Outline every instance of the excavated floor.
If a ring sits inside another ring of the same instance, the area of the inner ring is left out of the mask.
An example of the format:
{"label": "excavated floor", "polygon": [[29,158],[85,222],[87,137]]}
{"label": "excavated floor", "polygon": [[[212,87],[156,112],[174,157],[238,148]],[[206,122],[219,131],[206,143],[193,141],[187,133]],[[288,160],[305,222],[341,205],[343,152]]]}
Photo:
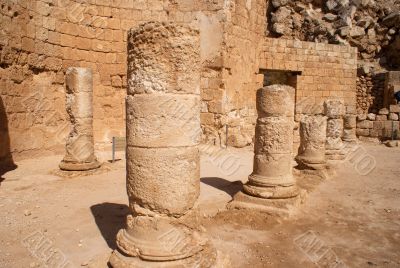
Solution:
{"label": "excavated floor", "polygon": [[[222,150],[210,147],[202,149],[212,155],[203,154],[201,169],[201,193],[198,204],[202,217],[201,222],[218,250],[229,257],[233,267],[346,267],[395,267],[400,267],[400,149],[371,144],[361,144],[377,163],[376,167],[368,176],[357,173],[357,166],[349,161],[338,166],[335,176],[323,181],[319,176],[297,174],[300,186],[308,192],[305,203],[299,208],[296,215],[288,219],[280,219],[264,214],[242,210],[224,211],[226,205],[234,194],[238,192],[252,170],[252,155],[251,148]],[[17,162],[18,168],[4,175],[0,187],[0,267],[45,267],[46,260],[54,260],[54,251],[73,267],[89,266],[104,267],[107,256],[115,246],[115,234],[124,224],[128,201],[125,192],[125,165],[123,160],[113,163],[106,163],[103,171],[82,176],[60,177],[55,171],[63,155],[43,157]],[[27,242],[32,234],[44,242],[42,248],[36,249]],[[110,153],[102,152],[97,155],[104,161],[108,160]]]}

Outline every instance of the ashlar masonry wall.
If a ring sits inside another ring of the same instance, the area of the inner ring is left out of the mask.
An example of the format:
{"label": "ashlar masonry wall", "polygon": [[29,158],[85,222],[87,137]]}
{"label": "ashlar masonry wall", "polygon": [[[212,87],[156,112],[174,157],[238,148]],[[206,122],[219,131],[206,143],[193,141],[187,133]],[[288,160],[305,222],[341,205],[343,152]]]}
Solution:
{"label": "ashlar masonry wall", "polygon": [[227,5],[225,10],[226,18],[223,29],[224,35],[221,58],[208,67],[208,77],[202,77],[202,95],[203,105],[201,114],[203,133],[203,141],[210,144],[243,147],[252,143],[254,135],[254,128],[257,115],[255,108],[255,93],[262,83],[263,77],[259,72],[257,55],[262,46],[265,34],[265,28],[266,0],[242,0],[240,1],[227,1]]}
{"label": "ashlar masonry wall", "polygon": [[304,104],[313,104],[322,111],[323,103],[327,98],[342,98],[345,102],[347,109],[355,112],[356,106],[356,87],[357,65],[357,49],[347,46],[343,46],[319,43],[305,42],[293,40],[275,39],[267,38],[261,53],[261,59],[260,68],[267,70],[281,70],[298,72],[302,73],[297,77],[296,100],[296,114],[306,114],[316,112],[308,110],[309,106]]}
{"label": "ashlar masonry wall", "polygon": [[[262,37],[262,28],[255,27],[253,33],[247,35],[237,26],[233,25],[232,35],[228,35],[227,44],[233,44],[226,54],[222,67],[222,80],[212,80],[219,90],[203,89],[203,102],[209,105],[202,112],[202,121],[205,126],[203,133],[206,142],[219,145],[227,143],[228,146],[242,147],[250,144],[254,134],[254,128],[256,120],[255,93],[257,89],[263,86],[264,72],[271,71],[291,72],[297,75],[290,84],[296,88],[296,120],[299,121],[301,114],[323,114],[323,102],[329,98],[339,98],[344,100],[348,113],[356,115],[356,87],[357,65],[357,52],[356,48],[345,46],[289,40],[268,38]],[[299,142],[299,137],[296,129],[296,142]],[[224,140],[227,128],[228,141]],[[242,21],[239,25],[245,25]]]}
{"label": "ashlar masonry wall", "polygon": [[252,144],[256,119],[255,98],[256,90],[263,86],[263,70],[281,70],[302,72],[297,78],[296,99],[298,103],[304,101],[321,104],[328,97],[343,97],[350,111],[355,104],[356,49],[347,47],[265,38],[267,0],[200,0],[158,0],[90,0],[86,1],[72,0],[0,0],[0,101],[0,121],[8,126],[0,128],[0,146],[1,156],[10,153],[27,157],[35,153],[62,153],[66,136],[69,131],[65,109],[65,93],[64,84],[65,72],[68,67],[89,67],[93,70],[94,86],[93,99],[94,139],[97,146],[109,143],[112,136],[125,136],[126,60],[126,31],[145,21],[171,21],[199,26],[202,68],[200,86],[202,101],[201,118],[204,143],[241,147]]}
{"label": "ashlar masonry wall", "polygon": [[[68,67],[89,67],[93,70],[94,86],[93,100],[94,128],[94,140],[97,145],[108,144],[113,136],[125,136],[126,56],[126,42],[127,30],[145,21],[173,21],[179,23],[197,24],[201,31],[202,60],[206,64],[202,71],[202,77],[221,77],[221,70],[215,70],[212,66],[221,59],[223,38],[223,21],[226,21],[225,1],[221,0],[212,1],[178,0],[86,0],[0,0],[0,82],[1,120],[4,124],[0,132],[0,156],[11,153],[16,156],[27,157],[37,153],[63,152],[66,136],[69,131],[65,109],[65,72]],[[210,81],[213,86],[216,81]]]}
{"label": "ashlar masonry wall", "polygon": [[[356,87],[357,65],[357,49],[349,46],[343,46],[328,44],[297,41],[298,40],[290,40],[266,38],[263,49],[260,53],[260,69],[265,70],[277,70],[294,72],[298,74],[295,82],[296,90],[296,104],[295,111],[296,115],[295,119],[298,124],[302,114],[323,114],[323,102],[330,98],[339,98],[344,100],[348,114],[356,114]],[[300,141],[297,128],[295,131],[295,148]]]}

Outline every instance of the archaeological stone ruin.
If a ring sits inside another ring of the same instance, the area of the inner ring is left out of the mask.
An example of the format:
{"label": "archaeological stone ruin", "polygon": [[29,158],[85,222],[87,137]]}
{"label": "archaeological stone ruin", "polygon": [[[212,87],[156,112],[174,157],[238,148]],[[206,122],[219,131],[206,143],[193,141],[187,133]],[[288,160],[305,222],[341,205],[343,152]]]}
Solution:
{"label": "archaeological stone ruin", "polygon": [[294,120],[294,88],[283,85],[273,85],[262,88],[257,91],[257,103],[258,117],[256,125],[254,152],[254,156],[253,173],[249,176],[248,181],[243,187],[243,192],[236,195],[233,201],[230,205],[232,207],[256,208],[265,211],[272,211],[278,213],[289,213],[285,204],[290,199],[295,199],[299,193],[295,179],[292,173],[293,138]]}
{"label": "archaeological stone ruin", "polygon": [[[198,146],[200,141],[200,91],[198,86],[200,81],[200,71],[199,31],[188,27],[150,22],[130,31],[128,35],[128,80],[127,115],[127,190],[129,198],[129,206],[132,214],[127,217],[126,229],[120,231],[117,236],[118,251],[114,251],[109,263],[114,267],[152,267],[152,261],[165,262],[166,267],[183,267],[201,265],[196,263],[207,250],[202,251],[207,245],[184,224],[182,219],[193,207],[199,195],[200,181],[200,158]],[[179,235],[185,242],[185,247],[176,247],[163,243],[163,237],[170,232]],[[177,102],[188,108],[185,114],[178,118],[173,115]]]}
{"label": "archaeological stone ruin", "polygon": [[87,68],[69,68],[66,72],[66,108],[71,124],[71,131],[66,142],[66,154],[60,165],[60,170],[83,171],[98,168],[100,164],[94,154],[93,129],[93,111],[92,107],[93,91],[92,79],[93,79],[91,70]]}
{"label": "archaeological stone ruin", "polygon": [[342,140],[343,136],[344,128],[343,116],[345,115],[345,107],[343,103],[339,100],[327,100],[324,104],[324,108],[327,119],[327,123],[326,144],[325,148],[326,150],[327,159],[332,160],[342,160],[345,156],[342,150],[343,146],[343,142]]}
{"label": "archaeological stone ruin", "polygon": [[[398,169],[400,129],[400,2],[396,0],[298,0],[165,0],[0,0],[0,192],[0,240],[4,246],[0,251],[0,267],[219,267],[365,267],[369,265],[396,267],[400,266],[399,243],[396,234],[380,243],[381,247],[368,240],[373,236],[382,238],[398,229]],[[322,255],[306,245],[311,241],[326,248]],[[366,242],[356,251],[348,245],[354,240]],[[371,236],[358,232],[369,229]]]}
{"label": "archaeological stone ruin", "polygon": [[300,123],[300,143],[299,152],[295,160],[304,168],[317,170],[326,168],[326,154],[327,132],[327,118],[322,115],[308,115],[303,117]]}

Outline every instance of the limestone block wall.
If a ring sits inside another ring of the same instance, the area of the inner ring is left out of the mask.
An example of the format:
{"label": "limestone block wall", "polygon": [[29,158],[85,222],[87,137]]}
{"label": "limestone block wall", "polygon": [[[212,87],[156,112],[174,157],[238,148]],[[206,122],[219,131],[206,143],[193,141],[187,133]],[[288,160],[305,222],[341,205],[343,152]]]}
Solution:
{"label": "limestone block wall", "polygon": [[400,128],[399,123],[400,109],[400,105],[390,105],[389,109],[383,108],[376,114],[372,113],[366,114],[361,114],[357,116],[357,136],[368,137],[383,139],[383,140],[392,138],[396,139],[400,139]]}
{"label": "limestone block wall", "polygon": [[[174,21],[180,23],[190,23],[197,22],[201,30],[202,60],[210,66],[203,68],[202,77],[221,77],[221,71],[214,71],[213,64],[220,59],[223,35],[222,21],[226,20],[224,11],[225,5],[223,0],[210,1],[178,0],[174,1],[162,0],[158,1],[148,0],[90,0],[86,1],[72,0],[0,0],[0,96],[3,109],[1,121],[7,121],[8,128],[2,127],[0,141],[8,141],[0,146],[1,155],[11,152],[15,155],[27,156],[36,153],[63,151],[66,136],[69,131],[65,109],[65,90],[64,81],[66,69],[71,66],[92,68],[94,81],[93,103],[94,125],[94,140],[97,145],[109,143],[112,136],[125,136],[126,61],[126,42],[127,30],[143,22],[151,20],[160,21]],[[215,81],[211,80],[210,85],[216,85]]]}
{"label": "limestone block wall", "polygon": [[[348,113],[355,113],[356,105],[356,87],[357,65],[357,49],[347,46],[334,45],[328,44],[279,39],[266,38],[260,53],[260,70],[289,71],[298,73],[296,81],[296,105],[295,110],[296,116],[295,120],[299,123],[301,114],[323,114],[323,102],[330,98],[341,98],[344,102]],[[300,141],[298,131],[296,128],[294,139],[294,147],[297,148]]]}
{"label": "limestone block wall", "polygon": [[385,73],[378,73],[376,74],[370,73],[366,74],[357,76],[357,114],[378,113],[379,109],[383,108],[385,85]]}
{"label": "limestone block wall", "polygon": [[265,17],[267,0],[240,0],[238,1],[226,1],[225,11],[224,35],[221,58],[209,65],[207,76],[203,76],[201,85],[203,103],[201,116],[204,142],[217,145],[225,145],[239,147],[249,145],[253,142],[256,117],[255,102],[256,90],[262,86],[263,77],[258,72],[258,52],[261,48],[265,34],[266,22]]}
{"label": "limestone block wall", "polygon": [[259,70],[284,70],[303,72],[296,80],[296,102],[322,103],[328,96],[342,97],[350,108],[355,106],[356,49],[340,46],[265,38],[267,0],[203,0],[199,1],[191,0],[115,0],[111,1],[99,0],[0,0],[0,96],[3,108],[1,122],[7,121],[7,127],[2,127],[0,132],[1,138],[0,151],[9,151],[16,155],[51,152],[64,150],[65,138],[69,131],[65,109],[65,70],[71,66],[92,68],[94,81],[93,101],[94,141],[97,146],[109,143],[112,136],[125,136],[126,50],[127,30],[149,20],[196,24],[200,31],[200,50],[202,64],[200,85],[202,102],[201,115],[203,142],[240,147],[252,144],[256,118],[255,93],[263,84],[263,74]]}
{"label": "limestone block wall", "polygon": [[302,72],[297,78],[296,105],[296,113],[315,113],[315,111],[309,111],[308,106],[303,104],[312,104],[321,109],[325,100],[331,97],[336,97],[344,100],[346,107],[356,110],[356,86],[357,64],[357,49],[349,46],[345,46],[290,40],[266,38],[263,49],[260,55],[262,60],[260,66],[261,69],[270,70],[280,70]]}
{"label": "limestone block wall", "polygon": [[[400,135],[399,126],[400,106],[396,105],[396,101],[394,97],[394,93],[400,90],[400,72],[396,71],[389,71],[389,72],[374,74],[368,74],[364,76],[360,76],[357,81],[357,110],[358,114],[357,119],[357,136],[377,138],[384,140],[392,138],[399,139]],[[361,94],[360,94],[360,86],[361,88]]]}

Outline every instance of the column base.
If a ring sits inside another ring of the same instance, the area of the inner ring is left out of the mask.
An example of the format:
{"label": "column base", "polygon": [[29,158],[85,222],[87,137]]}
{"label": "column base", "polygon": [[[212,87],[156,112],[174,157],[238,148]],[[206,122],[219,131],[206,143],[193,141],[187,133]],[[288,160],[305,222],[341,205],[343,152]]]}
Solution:
{"label": "column base", "polygon": [[298,164],[298,168],[301,169],[321,170],[328,168],[327,167],[326,159],[325,161],[321,161],[311,160],[311,161],[305,157],[299,156],[298,155],[295,159]]}
{"label": "column base", "polygon": [[270,199],[260,198],[248,195],[246,193],[242,192],[237,193],[233,198],[233,199],[227,206],[228,209],[245,209],[258,211],[275,216],[285,217],[289,217],[295,214],[299,206],[304,202],[305,196],[305,191],[301,190],[297,196],[291,198],[281,199]]}
{"label": "column base", "polygon": [[345,128],[343,131],[342,141],[352,143],[357,143],[358,139],[357,138],[355,126],[354,128],[348,129]]}
{"label": "column base", "polygon": [[326,153],[326,159],[329,160],[344,160],[346,157],[345,153],[341,150],[327,150]]}
{"label": "column base", "polygon": [[102,164],[98,161],[96,159],[95,161],[88,163],[69,162],[61,161],[60,165],[59,163],[59,167],[61,170],[68,171],[85,171],[99,168],[101,165]]}
{"label": "column base", "polygon": [[358,141],[359,140],[355,137],[353,138],[345,138],[341,139],[345,142],[352,143],[357,143]]}
{"label": "column base", "polygon": [[339,162],[343,161],[346,157],[345,155],[330,155],[328,156],[327,154],[327,159],[328,163],[331,163],[332,161],[335,162]]}
{"label": "column base", "polygon": [[117,243],[118,249],[113,252],[110,258],[110,263],[113,268],[138,267],[202,267],[206,268],[211,267],[215,263],[216,257],[216,251],[210,242],[204,235],[189,227],[179,222],[181,220],[163,216],[134,216],[128,214],[126,228],[119,231],[117,235]]}
{"label": "column base", "polygon": [[203,246],[203,250],[190,257],[184,259],[168,261],[154,261],[144,260],[139,257],[134,257],[128,256],[118,250],[114,250],[111,255],[109,260],[109,264],[114,268],[177,268],[196,267],[201,268],[222,267],[229,267],[229,259],[222,257],[220,253],[218,254],[214,247],[209,243]]}
{"label": "column base", "polygon": [[298,164],[298,168],[301,169],[318,170],[323,170],[327,168],[327,162],[319,164],[303,162],[299,161]]}
{"label": "column base", "polygon": [[280,186],[262,187],[253,185],[250,183],[248,183],[243,186],[243,192],[249,195],[260,198],[269,199],[285,199],[294,197],[298,195],[299,193],[298,189],[296,185],[286,186]]}
{"label": "column base", "polygon": [[300,173],[306,176],[309,175],[318,177],[322,180],[326,180],[336,175],[335,171],[332,169],[331,169],[329,165],[326,165],[326,168],[322,169],[317,169],[319,170],[313,169],[305,169],[299,170]]}

